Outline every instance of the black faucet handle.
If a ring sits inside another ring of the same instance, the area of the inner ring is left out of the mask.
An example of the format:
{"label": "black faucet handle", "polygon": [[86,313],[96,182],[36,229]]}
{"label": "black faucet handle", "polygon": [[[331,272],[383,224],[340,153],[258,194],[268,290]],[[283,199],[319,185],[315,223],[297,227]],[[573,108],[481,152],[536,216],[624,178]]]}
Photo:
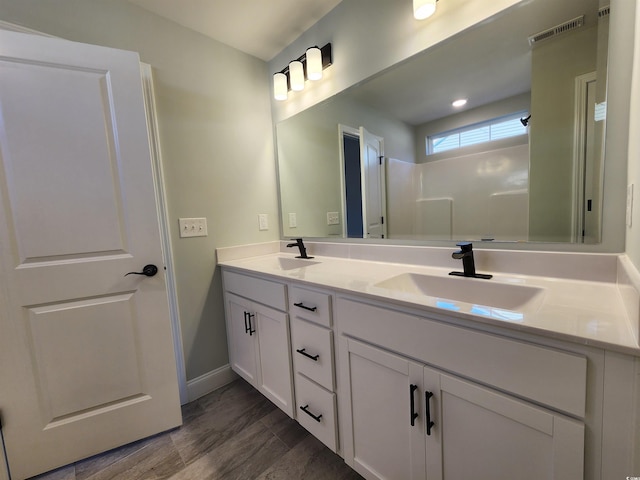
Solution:
{"label": "black faucet handle", "polygon": [[291,239],[297,243],[292,243],[287,245],[287,247],[298,247],[300,252],[300,255],[295,258],[299,258],[308,259],[314,258],[308,256],[302,238]]}
{"label": "black faucet handle", "polygon": [[466,253],[467,252],[471,252],[472,250],[472,242],[460,242],[456,243],[456,246],[461,247],[461,251]]}

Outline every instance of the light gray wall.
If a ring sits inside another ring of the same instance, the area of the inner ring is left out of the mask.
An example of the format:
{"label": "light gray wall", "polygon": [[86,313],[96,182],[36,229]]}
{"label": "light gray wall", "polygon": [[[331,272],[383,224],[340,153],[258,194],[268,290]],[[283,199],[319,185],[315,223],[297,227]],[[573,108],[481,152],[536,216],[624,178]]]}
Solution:
{"label": "light gray wall", "polygon": [[[333,101],[317,105],[277,124],[278,167],[280,184],[287,186],[281,190],[281,201],[283,216],[283,233],[286,238],[299,236],[312,237],[328,237],[342,234],[344,218],[340,217],[340,225],[327,225],[326,212],[341,212],[341,178],[339,156],[340,142],[338,125],[342,124],[357,129],[362,126],[375,135],[383,138],[386,156],[414,163],[413,152],[414,139],[412,127],[382,112],[340,95]],[[297,213],[297,228],[288,228],[288,213]]]}
{"label": "light gray wall", "polygon": [[[153,66],[161,145],[166,185],[187,377],[193,379],[225,364],[228,360],[220,275],[216,267],[215,248],[241,244],[275,240],[279,238],[276,180],[268,79],[266,63],[172,23],[121,0],[0,0],[0,19],[71,40],[123,49],[138,51],[142,61]],[[179,239],[178,217],[207,217],[209,237]],[[257,213],[268,213],[270,221],[270,231],[258,232]]]}
{"label": "light gray wall", "polygon": [[543,41],[532,49],[532,73],[530,139],[531,160],[530,171],[530,237],[535,240],[568,242],[572,237],[573,191],[568,186],[573,184],[574,135],[573,130],[575,110],[574,102],[575,77],[596,71],[597,30],[595,26]]}
{"label": "light gray wall", "polygon": [[426,21],[419,21],[413,18],[412,3],[408,0],[344,0],[330,12],[268,63],[271,74],[281,70],[293,59],[303,54],[309,46],[316,45],[321,46],[328,42],[332,43],[334,64],[326,70],[322,81],[307,84],[302,92],[290,92],[288,101],[272,101],[275,121],[280,121],[361,81],[440,42],[445,39],[521,1],[515,0],[470,1],[466,0],[449,0],[438,3],[438,14]]}
{"label": "light gray wall", "polygon": [[627,184],[634,184],[634,194],[632,226],[626,228],[626,251],[629,257],[636,267],[640,270],[640,135],[637,134],[640,132],[640,33],[640,9],[636,9],[635,15],[630,17],[635,17],[635,40],[627,36],[627,40],[635,45],[635,49],[633,66],[632,93],[630,101],[629,150],[629,156],[628,175]]}

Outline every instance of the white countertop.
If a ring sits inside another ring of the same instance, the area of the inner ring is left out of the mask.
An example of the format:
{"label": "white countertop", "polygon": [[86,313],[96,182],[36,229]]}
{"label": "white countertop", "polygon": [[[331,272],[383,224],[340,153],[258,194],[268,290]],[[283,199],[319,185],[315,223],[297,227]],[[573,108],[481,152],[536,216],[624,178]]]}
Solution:
{"label": "white countertop", "polygon": [[[487,272],[478,269],[478,273],[493,273],[493,278],[489,280],[449,277],[450,268],[434,267],[333,257],[316,256],[308,262],[317,262],[304,267],[284,269],[281,262],[295,258],[293,254],[273,253],[241,259],[221,261],[220,265],[238,270],[266,275],[284,281],[294,281],[342,292],[358,294],[394,304],[515,330],[519,330],[586,345],[591,345],[640,356],[640,347],[616,283]],[[451,279],[455,278],[464,289],[484,288],[477,282],[487,282],[527,287],[538,290],[534,300],[521,308],[494,308],[476,303],[469,303],[396,289],[384,288],[376,284],[399,275],[408,273],[433,276]]]}

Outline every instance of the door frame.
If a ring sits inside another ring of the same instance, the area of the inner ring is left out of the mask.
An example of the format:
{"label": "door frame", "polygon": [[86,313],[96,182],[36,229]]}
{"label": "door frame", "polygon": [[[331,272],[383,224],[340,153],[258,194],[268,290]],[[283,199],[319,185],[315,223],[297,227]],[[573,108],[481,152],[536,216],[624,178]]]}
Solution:
{"label": "door frame", "polygon": [[[347,221],[346,189],[345,168],[344,138],[348,136],[362,141],[361,129],[342,124],[338,124],[338,147],[340,178],[340,188],[342,215],[343,220],[342,225],[342,238],[348,238]],[[386,177],[386,167],[387,159],[384,155],[384,138],[374,135],[380,141],[380,153],[384,159],[380,163],[381,172],[380,177],[381,207],[385,221],[383,225],[383,238],[388,238],[387,226]],[[361,160],[360,169],[360,181],[362,194],[361,198],[362,210],[363,238],[368,238],[367,217],[367,210],[366,199],[368,194],[365,166]],[[361,147],[360,155],[362,160],[362,149]]]}
{"label": "door frame", "polygon": [[597,80],[596,72],[590,72],[575,77],[574,120],[573,176],[574,194],[572,204],[572,215],[573,221],[572,242],[584,243],[583,231],[584,229],[585,199],[586,151],[585,149],[587,138],[586,126],[588,111],[586,103],[587,102],[588,84]]}
{"label": "door frame", "polygon": [[150,147],[155,190],[156,203],[162,248],[163,259],[165,267],[165,278],[170,315],[179,392],[181,406],[189,402],[188,396],[181,328],[178,303],[176,282],[171,240],[169,230],[169,219],[165,191],[165,185],[156,108],[151,65],[140,62],[141,75],[142,79]]}
{"label": "door frame", "polygon": [[[140,69],[143,91],[151,157],[155,195],[165,271],[165,280],[170,313],[174,352],[176,363],[180,401],[182,406],[189,401],[187,388],[186,371],[182,341],[181,326],[178,305],[177,291],[169,226],[169,218],[166,199],[159,134],[151,65],[140,62]],[[12,23],[0,20],[0,29],[54,38],[54,36]],[[0,464],[0,480],[4,480],[2,469]],[[5,453],[2,448],[0,459],[1,461]]]}
{"label": "door frame", "polygon": [[[347,216],[346,193],[345,165],[344,142],[344,137],[348,136],[360,139],[360,131],[356,128],[342,124],[338,124],[339,152],[340,187],[341,202],[342,230],[342,237],[347,239]],[[363,229],[364,227],[364,217],[363,219]]]}

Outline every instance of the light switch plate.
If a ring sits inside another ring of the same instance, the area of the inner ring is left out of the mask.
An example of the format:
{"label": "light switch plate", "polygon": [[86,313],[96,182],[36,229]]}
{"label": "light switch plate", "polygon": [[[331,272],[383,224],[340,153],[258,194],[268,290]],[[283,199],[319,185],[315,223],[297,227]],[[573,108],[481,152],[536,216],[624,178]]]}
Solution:
{"label": "light switch plate", "polygon": [[339,223],[339,212],[327,212],[327,225],[338,225]]}
{"label": "light switch plate", "polygon": [[288,214],[289,222],[289,228],[296,228],[297,226],[297,218],[296,213],[290,213]]}
{"label": "light switch plate", "polygon": [[207,224],[206,218],[179,218],[180,237],[199,237],[208,235]]}
{"label": "light switch plate", "polygon": [[258,214],[258,218],[259,228],[260,231],[264,231],[268,230],[269,226],[268,225],[268,215],[266,214]]}

